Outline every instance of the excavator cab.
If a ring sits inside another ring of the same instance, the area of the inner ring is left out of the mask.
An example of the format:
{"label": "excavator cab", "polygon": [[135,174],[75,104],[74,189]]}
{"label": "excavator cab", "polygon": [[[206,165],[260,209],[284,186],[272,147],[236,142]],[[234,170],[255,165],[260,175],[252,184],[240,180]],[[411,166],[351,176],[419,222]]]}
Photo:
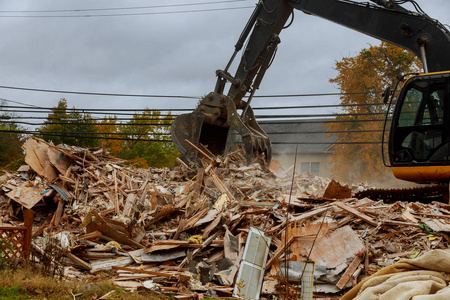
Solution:
{"label": "excavator cab", "polygon": [[406,81],[399,95],[392,119],[389,142],[390,163],[394,174],[397,178],[417,182],[447,182],[450,177],[450,147],[449,108],[450,72],[441,72],[415,76]]}

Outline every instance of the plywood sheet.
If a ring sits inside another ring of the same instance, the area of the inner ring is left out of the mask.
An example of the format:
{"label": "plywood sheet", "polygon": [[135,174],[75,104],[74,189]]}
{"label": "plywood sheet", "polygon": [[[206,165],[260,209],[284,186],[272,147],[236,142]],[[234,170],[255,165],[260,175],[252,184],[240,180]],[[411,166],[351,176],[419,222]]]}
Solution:
{"label": "plywood sheet", "polygon": [[423,220],[423,223],[425,223],[427,227],[428,227],[434,231],[437,232],[450,232],[450,223],[443,221],[435,219],[430,219],[426,220]]}
{"label": "plywood sheet", "polygon": [[41,190],[41,189],[38,188],[33,186],[28,187],[26,182],[18,187],[16,187],[10,191],[7,195],[9,198],[17,202],[23,206],[28,209],[30,209],[40,201],[43,197],[44,196],[40,194]]}
{"label": "plywood sheet", "polygon": [[[348,225],[338,229],[318,240],[317,240],[311,253],[310,259],[316,262],[317,265],[336,267],[346,263],[348,258],[353,258],[354,255],[364,248],[364,244],[353,230]],[[310,252],[310,246],[306,251]]]}
{"label": "plywood sheet", "polygon": [[58,176],[58,171],[51,165],[47,155],[48,145],[42,142],[39,142],[31,137],[22,147],[26,153],[25,158],[25,162],[38,174],[43,177],[48,181],[52,181]]}
{"label": "plywood sheet", "polygon": [[47,156],[50,163],[62,174],[66,174],[69,165],[69,161],[65,155],[61,152],[53,148],[49,147],[48,146],[47,152]]}

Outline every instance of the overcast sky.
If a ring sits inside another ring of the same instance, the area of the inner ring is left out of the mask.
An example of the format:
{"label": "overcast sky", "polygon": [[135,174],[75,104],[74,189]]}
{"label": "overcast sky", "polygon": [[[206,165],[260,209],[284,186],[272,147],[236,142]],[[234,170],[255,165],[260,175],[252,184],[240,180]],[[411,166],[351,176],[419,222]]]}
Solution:
{"label": "overcast sky", "polygon": [[[23,0],[17,1],[5,0],[0,2],[0,86],[7,86],[57,90],[114,93],[202,96],[214,90],[216,69],[225,67],[234,49],[234,45],[247,21],[257,1],[249,0],[203,5],[192,5],[214,0],[130,0],[126,1],[104,0],[79,1],[67,0]],[[281,43],[274,63],[265,76],[258,95],[322,93],[337,92],[336,87],[329,83],[329,79],[335,76],[334,63],[344,57],[353,56],[361,49],[379,41],[327,21],[296,11],[293,25],[281,33]],[[18,91],[0,88],[0,98],[47,107],[55,106],[60,98],[65,97],[70,107],[83,108],[172,108],[177,107],[194,108],[197,100],[175,99],[129,98]],[[450,23],[450,0],[416,0],[425,12],[445,24]],[[299,98],[280,101],[255,99],[252,106],[269,106],[314,104],[336,102],[336,96],[328,97]],[[71,12],[62,10],[76,10],[173,5],[191,3],[191,5],[145,9],[109,10]],[[143,14],[139,15],[96,17],[92,15]],[[91,17],[72,17],[79,15]]]}

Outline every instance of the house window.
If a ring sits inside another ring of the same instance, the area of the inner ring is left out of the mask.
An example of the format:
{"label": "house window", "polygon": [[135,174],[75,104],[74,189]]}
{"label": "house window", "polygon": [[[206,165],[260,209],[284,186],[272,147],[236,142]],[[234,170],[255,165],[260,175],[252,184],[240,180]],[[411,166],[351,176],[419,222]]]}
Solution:
{"label": "house window", "polygon": [[319,176],[320,170],[320,162],[301,162],[300,168],[302,173],[307,171],[312,174],[318,176]]}

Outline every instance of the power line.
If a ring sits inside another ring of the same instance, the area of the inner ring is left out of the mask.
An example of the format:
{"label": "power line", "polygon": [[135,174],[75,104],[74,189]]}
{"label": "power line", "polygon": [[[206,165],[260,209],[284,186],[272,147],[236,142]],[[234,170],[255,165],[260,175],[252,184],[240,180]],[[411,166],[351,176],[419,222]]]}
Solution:
{"label": "power line", "polygon": [[[377,119],[367,119],[365,120],[329,120],[325,121],[321,120],[318,121],[312,120],[309,122],[302,122],[305,120],[291,120],[293,124],[316,123],[350,123],[373,122],[380,122],[385,120]],[[67,125],[76,124],[76,123],[60,122],[53,122],[49,123],[43,122],[38,123],[36,122],[10,121],[0,121],[0,124],[4,123],[5,124],[19,124],[36,126],[49,125]],[[94,123],[84,122],[82,123],[77,123],[79,125],[90,126],[90,125],[105,126],[126,126],[130,124],[124,123]],[[161,127],[170,126],[173,124],[167,123],[168,124],[154,123],[136,123],[132,126],[159,126]],[[283,123],[277,122],[259,122],[259,124],[275,124],[280,125],[278,124],[290,123],[286,121],[281,122]]]}
{"label": "power line", "polygon": [[[64,112],[74,110],[85,113],[93,113],[100,112],[98,113],[111,112],[127,112],[127,111],[136,113],[141,112],[150,112],[173,111],[194,111],[190,108],[178,108],[144,109],[137,109],[121,108],[109,109],[89,108],[85,109],[81,108],[69,108],[47,107],[36,106],[30,107],[18,106],[4,105],[0,105],[0,108],[6,108],[8,109],[13,108],[33,110],[37,110],[39,109],[46,110],[54,112]],[[363,103],[361,104],[340,104],[318,105],[295,106],[257,107],[252,107],[253,110],[277,110],[300,109],[313,109],[350,107],[373,106],[382,106],[386,104],[382,103]],[[28,111],[19,111],[9,110],[12,112],[30,112]]]}
{"label": "power line", "polygon": [[[282,121],[282,124],[288,123],[289,124],[295,124],[314,123],[352,123],[373,122],[383,122],[386,120],[384,119],[359,119],[341,120],[331,119],[325,120],[327,119],[309,120],[304,119],[300,120],[286,120]],[[280,124],[280,122],[278,121],[261,121],[263,122],[257,122],[261,125],[262,124]]]}
{"label": "power line", "polygon": [[[307,114],[285,115],[254,115],[258,119],[271,119],[294,118],[300,118],[321,117],[329,117],[360,116],[383,115],[385,113],[348,113],[344,114],[334,113],[327,114]],[[157,115],[164,118],[160,118],[159,120],[172,120],[178,115],[164,114]],[[135,121],[144,120],[148,120],[145,118],[139,117],[138,119],[132,118],[122,118],[122,120],[137,120]],[[16,113],[25,112],[29,111],[17,110],[2,110],[5,112],[12,112]],[[117,113],[114,115],[119,115],[132,116],[137,115],[132,113]],[[50,113],[47,111],[35,111],[32,113]],[[67,119],[71,119],[70,117],[68,118],[57,118],[61,120]],[[84,118],[81,120],[91,120],[91,118]],[[91,113],[92,114],[103,114],[99,112]],[[94,118],[97,120],[103,120],[103,118]],[[82,111],[76,111],[79,112],[84,112]]]}
{"label": "power line", "polygon": [[[53,93],[74,94],[86,95],[103,96],[126,97],[156,98],[157,98],[192,99],[199,100],[201,96],[170,95],[141,94],[114,93],[96,92],[74,91],[63,90],[43,89],[23,87],[7,86],[0,86],[0,89],[25,90],[23,91],[44,92]],[[354,92],[344,93],[340,92],[336,93],[315,93],[293,94],[286,94],[264,95],[254,95],[253,98],[281,98],[304,97],[331,96],[354,95],[381,94],[384,91],[375,91],[373,92]],[[2,100],[10,101],[11,100],[3,99]]]}
{"label": "power line", "polygon": [[[39,106],[34,105],[21,102],[7,99],[3,98],[0,98],[1,101],[9,102],[24,105],[21,107],[25,106],[28,107],[32,107],[39,108]],[[5,106],[0,105],[0,108]]]}
{"label": "power line", "polygon": [[[34,119],[41,120],[54,120],[65,121],[66,124],[70,122],[91,121],[110,121],[110,119],[98,118],[87,118],[79,119],[67,118],[45,117],[36,117],[32,116],[26,117],[22,116],[12,117],[4,117],[0,116],[0,122],[2,122],[1,119],[5,119],[12,120],[10,119],[30,120]],[[173,118],[169,119],[153,118],[141,118],[137,119],[131,118],[114,118],[114,121],[168,121],[173,120]],[[104,123],[94,123],[98,125],[102,125]]]}
{"label": "power line", "polygon": [[[287,123],[291,124],[314,123],[350,123],[373,122],[384,122],[384,119],[357,119],[341,120],[337,120],[333,118],[323,118],[318,120],[310,119],[284,120],[278,121],[262,121],[257,123],[262,124],[283,124]],[[59,118],[35,117],[16,117],[8,119],[21,119],[30,120],[34,119],[47,120],[63,120],[67,122],[61,124],[71,124],[66,121],[74,121],[69,119]],[[172,125],[169,123],[134,123],[131,125],[151,125],[168,126]],[[140,118],[139,121],[162,121],[161,119],[157,118]],[[114,124],[114,123],[94,123],[84,122],[79,124],[92,125],[103,125]],[[91,118],[87,119],[83,119],[83,121],[102,121],[105,119],[97,118]],[[129,121],[135,119],[127,118],[115,118],[114,121]],[[129,125],[131,124],[115,123],[116,125]],[[52,124],[54,123],[47,123],[45,122],[40,125]],[[13,123],[16,121],[9,121],[8,122]],[[314,114],[309,117],[314,117]],[[0,122],[7,122],[0,120]]]}
{"label": "power line", "polygon": [[129,132],[131,133],[111,132],[106,133],[98,132],[75,132],[73,131],[69,132],[51,131],[29,131],[34,133],[32,134],[47,134],[45,133],[54,134],[65,134],[63,133],[78,135],[78,134],[83,135],[91,135],[89,136],[96,135],[103,135],[107,136],[111,135],[122,136],[149,136],[153,135],[158,136],[171,136],[171,134],[169,133],[157,133],[149,132],[145,133]]}
{"label": "power line", "polygon": [[[115,137],[93,137],[87,136],[82,133],[77,134],[73,133],[69,134],[65,133],[50,132],[46,133],[41,133],[37,131],[15,130],[0,130],[0,132],[11,133],[16,133],[38,135],[68,137],[88,139],[107,140],[122,140],[131,141],[154,142],[162,142],[166,143],[168,142],[172,142],[172,140],[144,139],[123,138]],[[381,141],[372,141],[350,142],[307,142],[303,141],[299,142],[291,141],[293,142],[274,142],[271,144],[290,145],[312,145],[316,144],[333,145],[346,145],[351,144],[355,145],[372,144],[381,144]]]}
{"label": "power line", "polygon": [[[151,109],[141,109],[119,108],[110,109],[100,108],[90,108],[86,109],[80,108],[68,108],[48,107],[36,106],[30,107],[18,106],[4,105],[0,105],[0,109],[3,108],[15,108],[22,109],[35,110],[39,109],[46,110],[54,112],[60,112],[71,111],[75,110],[81,112],[117,112],[115,111],[121,112],[125,111],[132,112],[150,112],[171,111],[191,111],[194,109],[188,108],[173,108]],[[22,112],[28,112],[27,110]]]}
{"label": "power line", "polygon": [[[79,113],[97,114],[101,114],[104,115],[105,113],[100,111],[98,112],[92,112],[88,110],[82,109],[59,109],[37,110],[32,111],[26,110],[21,110],[17,109],[13,110],[7,110],[3,109],[2,112],[11,113],[24,113],[24,112],[28,113],[32,112],[33,113],[39,114],[43,113],[47,114],[52,113],[65,113],[69,114],[74,112]],[[137,113],[127,113],[115,112],[114,115],[126,115],[130,116],[139,115],[143,115],[136,112]],[[177,115],[167,114],[158,114],[158,116],[163,117],[172,117]],[[0,106],[0,110],[1,108],[3,106]],[[142,111],[145,112],[145,110]]]}
{"label": "power line", "polygon": [[115,17],[132,16],[155,15],[163,15],[174,14],[189,13],[208,12],[219,11],[234,10],[243,9],[254,8],[254,6],[243,6],[241,7],[219,8],[204,9],[190,10],[174,11],[154,12],[130,13],[105,14],[89,15],[0,15],[0,18],[84,18],[105,17]]}
{"label": "power line", "polygon": [[145,6],[129,7],[103,8],[85,9],[67,9],[45,10],[4,10],[0,11],[0,13],[44,13],[65,12],[74,12],[97,11],[102,11],[125,10],[147,9],[158,8],[178,7],[189,6],[205,5],[216,4],[220,4],[247,1],[245,0],[228,0],[226,1],[200,2],[196,3],[177,4]]}
{"label": "power line", "polygon": [[39,92],[59,93],[68,94],[90,95],[99,96],[127,97],[155,98],[175,98],[190,99],[194,99],[198,100],[200,98],[192,96],[170,95],[163,95],[141,94],[134,94],[112,93],[108,93],[88,92],[76,91],[58,90],[44,89],[30,88],[22,87],[4,86],[0,86],[0,88],[4,89],[21,90]]}
{"label": "power line", "polygon": [[68,133],[50,132],[42,132],[42,133],[38,131],[16,130],[0,130],[0,132],[11,133],[16,133],[25,134],[36,135],[49,136],[68,137],[79,138],[88,139],[109,140],[120,140],[135,141],[156,142],[173,142],[170,140],[147,139],[120,138],[118,137],[91,137],[87,136],[82,133],[77,134],[73,133],[67,134]]}
{"label": "power line", "polygon": [[[275,135],[299,135],[310,134],[308,135],[315,134],[334,134],[341,133],[339,134],[346,133],[360,133],[383,132],[383,130],[350,130],[328,131],[310,131],[288,132],[266,132],[266,134],[274,136]],[[134,136],[146,136],[150,135],[161,136],[171,136],[171,134],[167,132],[144,132],[146,133],[138,132],[79,132],[64,132],[74,134],[95,135],[103,135]],[[42,131],[36,130],[38,131],[29,131],[32,132],[38,132],[38,134],[45,133],[62,133],[58,131]],[[239,135],[237,132],[233,135]]]}
{"label": "power line", "polygon": [[[4,123],[7,124],[19,124],[36,126],[49,125],[70,125],[74,124],[81,125],[90,126],[88,125],[107,126],[126,126],[131,124],[123,123],[89,123],[85,122],[81,123],[56,122],[46,123],[47,122],[35,123],[30,122],[14,121],[0,121],[0,124]],[[135,126],[171,126],[171,124],[151,123],[136,123],[131,125]]]}
{"label": "power line", "polygon": [[372,92],[351,92],[341,93],[343,92],[335,93],[316,93],[296,94],[291,95],[289,94],[267,95],[256,95],[252,97],[254,98],[272,98],[277,97],[277,98],[298,97],[307,97],[326,96],[330,96],[351,95],[358,95],[377,94],[381,94],[385,91],[374,91]]}
{"label": "power line", "polygon": [[[278,115],[256,115],[256,119],[267,119],[280,120],[272,123],[273,124],[277,124],[286,122],[291,121],[297,122],[300,120],[289,120],[296,118],[302,118],[302,120],[308,120],[308,118],[329,117],[344,117],[373,116],[384,115],[384,113],[361,113],[359,114],[329,114],[307,115],[286,115],[282,116]],[[3,119],[12,120],[34,120],[32,119],[49,120],[63,121],[68,124],[73,123],[78,123],[82,124],[89,121],[100,121],[97,125],[102,125],[101,121],[105,120],[104,118],[85,118],[81,119],[67,118],[45,117],[38,117],[30,116],[26,117],[22,116],[18,116],[16,117],[3,117]],[[140,117],[139,119],[131,118],[114,118],[114,121],[135,121],[139,122],[146,121],[157,121],[166,122],[173,121],[176,116],[172,117],[165,117],[164,119],[158,118],[152,118]],[[333,120],[329,122],[352,122],[377,121],[384,121],[384,119],[352,119],[350,120]],[[132,125],[138,123],[132,123],[130,124],[120,124],[123,125]],[[52,124],[52,122],[47,122],[44,124]],[[107,118],[106,121],[110,121]],[[324,121],[318,121],[322,123]],[[0,121],[2,118],[0,116]]]}

